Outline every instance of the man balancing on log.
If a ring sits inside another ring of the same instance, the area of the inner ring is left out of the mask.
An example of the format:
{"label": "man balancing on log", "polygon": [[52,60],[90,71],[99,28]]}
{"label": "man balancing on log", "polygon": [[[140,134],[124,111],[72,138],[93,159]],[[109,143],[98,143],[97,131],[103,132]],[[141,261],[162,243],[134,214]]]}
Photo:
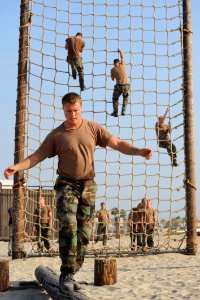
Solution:
{"label": "man balancing on log", "polygon": [[59,220],[59,248],[61,263],[60,286],[69,290],[76,290],[80,289],[80,285],[75,281],[73,276],[82,266],[84,261],[85,251],[90,239],[92,226],[92,222],[95,212],[95,198],[97,190],[97,186],[94,180],[95,175],[94,166],[94,155],[95,147],[98,146],[105,148],[107,146],[124,154],[141,156],[147,159],[151,158],[153,154],[151,149],[147,148],[140,149],[114,136],[101,126],[94,122],[86,120],[81,118],[82,108],[82,101],[81,96],[73,92],[65,95],[62,99],[62,106],[66,120],[59,126],[50,132],[37,150],[31,155],[22,161],[5,169],[4,175],[7,179],[18,171],[28,169],[33,167],[47,158],[58,156],[58,167],[57,171],[58,177],[55,184],[55,188],[57,197],[57,216]]}

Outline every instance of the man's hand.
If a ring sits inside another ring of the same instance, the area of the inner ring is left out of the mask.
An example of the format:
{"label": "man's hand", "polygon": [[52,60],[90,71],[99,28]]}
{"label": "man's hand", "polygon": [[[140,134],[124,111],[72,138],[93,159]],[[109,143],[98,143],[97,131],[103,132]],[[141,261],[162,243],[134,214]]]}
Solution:
{"label": "man's hand", "polygon": [[153,156],[153,151],[149,148],[145,148],[140,150],[140,154],[141,156],[146,158],[148,160],[152,158]]}
{"label": "man's hand", "polygon": [[15,166],[11,166],[7,168],[6,168],[4,172],[4,175],[6,179],[9,179],[10,176],[16,173],[17,170]]}
{"label": "man's hand", "polygon": [[35,152],[29,156],[25,159],[18,163],[5,169],[4,174],[5,178],[8,179],[9,179],[10,176],[14,174],[18,171],[19,171],[31,168],[35,166],[37,164],[45,159],[47,157],[42,154],[38,152]]}

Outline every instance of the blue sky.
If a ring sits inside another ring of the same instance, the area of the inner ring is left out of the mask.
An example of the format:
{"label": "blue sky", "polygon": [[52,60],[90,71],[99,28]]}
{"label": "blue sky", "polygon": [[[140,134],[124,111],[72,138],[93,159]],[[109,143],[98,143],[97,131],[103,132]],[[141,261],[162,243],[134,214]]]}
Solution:
{"label": "blue sky", "polygon": [[[3,171],[5,167],[13,163],[15,119],[16,103],[17,73],[18,54],[19,22],[19,4],[14,5],[9,1],[1,3],[0,20],[1,52],[0,84],[1,90],[1,101],[2,105],[0,113],[0,126],[1,132],[0,139],[0,178],[3,178]],[[200,188],[200,165],[198,155],[200,152],[200,136],[199,132],[200,124],[198,116],[200,116],[199,94],[200,78],[200,72],[199,51],[200,43],[199,20],[200,2],[192,0],[193,42],[193,67],[194,89],[194,100],[195,122],[195,141],[196,163],[196,169],[197,189]],[[199,190],[197,190],[198,216],[200,217],[200,206],[198,200],[200,196]],[[97,105],[97,110],[98,108],[98,102]]]}

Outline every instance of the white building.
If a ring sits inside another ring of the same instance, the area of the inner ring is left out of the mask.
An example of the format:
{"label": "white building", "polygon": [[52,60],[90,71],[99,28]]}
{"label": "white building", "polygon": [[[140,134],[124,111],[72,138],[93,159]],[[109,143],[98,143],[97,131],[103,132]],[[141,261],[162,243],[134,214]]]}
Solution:
{"label": "white building", "polygon": [[12,189],[13,185],[13,180],[0,180],[0,188],[3,189]]}

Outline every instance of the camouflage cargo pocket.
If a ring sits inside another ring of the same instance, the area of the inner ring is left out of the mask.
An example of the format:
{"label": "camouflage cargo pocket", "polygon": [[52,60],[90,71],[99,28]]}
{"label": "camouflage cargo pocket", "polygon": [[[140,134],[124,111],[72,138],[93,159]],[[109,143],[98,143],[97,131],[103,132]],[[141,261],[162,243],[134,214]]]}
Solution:
{"label": "camouflage cargo pocket", "polygon": [[79,203],[83,203],[81,204],[88,206],[94,205],[96,197],[97,188],[97,184],[93,180],[89,180],[85,182],[84,187],[82,194],[82,196],[79,202]]}
{"label": "camouflage cargo pocket", "polygon": [[68,215],[76,215],[78,203],[78,200],[76,192],[69,186],[68,185],[63,189],[59,190],[57,193],[57,202],[56,206],[57,210],[57,216],[60,221],[64,220]]}

